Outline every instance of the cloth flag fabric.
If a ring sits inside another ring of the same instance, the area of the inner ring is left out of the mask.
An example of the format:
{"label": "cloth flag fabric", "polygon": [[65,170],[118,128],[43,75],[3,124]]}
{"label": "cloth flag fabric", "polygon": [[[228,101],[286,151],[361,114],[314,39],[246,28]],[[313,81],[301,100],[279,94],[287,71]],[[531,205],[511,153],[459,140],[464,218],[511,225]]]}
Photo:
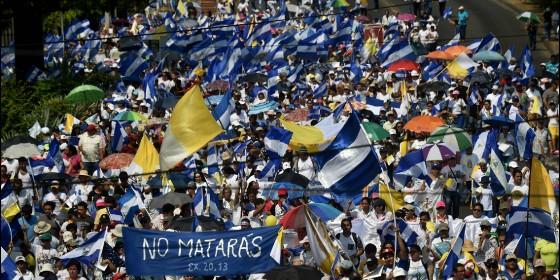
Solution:
{"label": "cloth flag fabric", "polygon": [[513,236],[513,233],[525,233],[525,237],[539,237],[550,241],[555,242],[554,224],[551,215],[547,212],[541,209],[534,208],[512,207],[510,211],[507,230],[508,234]]}
{"label": "cloth flag fabric", "polygon": [[497,144],[498,136],[498,130],[492,129],[483,132],[477,135],[473,136],[473,153],[477,158],[477,162],[481,159],[488,160],[490,155],[491,149],[496,148]]}
{"label": "cloth flag fabric", "polygon": [[[396,221],[396,225],[398,226],[401,236],[405,242],[409,246],[417,243],[418,235],[403,219],[399,218]],[[381,227],[380,232],[381,232],[380,236],[384,238],[384,243],[388,240],[395,241],[395,235],[393,230],[391,230],[391,226],[395,224],[394,221],[390,220],[385,222]]]}
{"label": "cloth flag fabric", "polygon": [[121,208],[121,212],[124,217],[124,223],[129,224],[133,222],[135,214],[142,209],[146,209],[142,199],[138,191],[132,187],[129,187],[126,192],[118,201]]}
{"label": "cloth flag fabric", "polygon": [[138,149],[128,169],[128,174],[139,174],[155,172],[159,168],[160,164],[160,158],[157,151],[148,136],[144,135],[141,141]]}
{"label": "cloth flag fabric", "polygon": [[328,147],[314,156],[318,166],[318,180],[327,188],[337,195],[350,198],[360,193],[364,187],[372,181],[381,171],[381,166],[376,154],[371,147],[371,144],[356,114],[353,111],[334,139]]}
{"label": "cloth flag fabric", "polygon": [[514,132],[515,138],[515,143],[518,149],[519,156],[528,161],[532,156],[532,150],[533,142],[536,136],[534,129],[518,114],[514,115],[510,115],[509,118],[515,122]]}
{"label": "cloth flag fabric", "polygon": [[76,125],[80,123],[80,120],[72,115],[67,113],[65,116],[66,116],[66,119],[64,129],[66,133],[71,133],[72,131],[73,126]]}
{"label": "cloth flag fabric", "polygon": [[426,162],[424,159],[423,154],[421,150],[416,150],[407,153],[399,162],[393,173],[393,177],[395,186],[398,191],[409,183],[412,178],[426,178],[428,174],[427,169]]}
{"label": "cloth flag fabric", "polygon": [[338,250],[336,246],[330,238],[324,238],[329,236],[329,232],[325,224],[313,217],[309,209],[309,208],[305,207],[305,223],[307,231],[307,236],[309,240],[309,244],[311,245],[311,252],[314,258],[315,263],[319,269],[324,273],[330,273],[330,269],[335,259],[335,255]]}
{"label": "cloth flag fabric", "polygon": [[506,194],[506,191],[508,183],[506,176],[504,165],[500,159],[496,150],[497,149],[492,149],[490,155],[490,185],[493,192],[494,196],[500,197]]}
{"label": "cloth flag fabric", "polygon": [[221,127],[226,131],[230,125],[230,115],[234,112],[235,108],[235,103],[232,97],[232,91],[228,90],[225,94],[220,101],[220,103],[216,106],[212,112],[213,117],[217,120]]}
{"label": "cloth flag fabric", "polygon": [[531,161],[530,186],[531,190],[528,203],[529,207],[535,208],[542,209],[550,213],[555,213],[557,208],[557,203],[555,197],[554,189],[551,178],[546,168],[538,158],[533,157]]}
{"label": "cloth flag fabric", "polygon": [[29,134],[29,136],[35,139],[41,132],[41,126],[37,120],[32,127],[28,130]]}
{"label": "cloth flag fabric", "polygon": [[61,261],[66,265],[69,261],[74,259],[86,265],[91,266],[95,264],[98,260],[102,252],[105,240],[106,231],[100,231],[87,240],[82,244],[76,248],[60,257]]}
{"label": "cloth flag fabric", "polygon": [[9,255],[4,249],[5,248],[0,248],[1,252],[1,273],[0,275],[2,279],[15,279],[18,271],[16,265]]}
{"label": "cloth flag fabric", "polygon": [[404,197],[403,193],[392,189],[386,184],[385,184],[381,182],[378,184],[379,188],[378,190],[379,194],[379,198],[383,199],[386,203],[387,209],[389,211],[393,211],[393,212],[404,207],[405,203],[404,202]]}
{"label": "cloth flag fabric", "polygon": [[288,145],[292,137],[293,133],[285,129],[279,128],[272,126],[266,136],[264,140],[265,147],[267,151],[269,157],[276,158],[283,157],[288,149]]}
{"label": "cloth flag fabric", "polygon": [[176,105],[171,116],[160,151],[160,155],[161,169],[165,171],[174,167],[175,165],[196,152],[210,141],[223,132],[222,130],[204,103],[200,87],[195,85],[182,97]]}
{"label": "cloth flag fabric", "polygon": [[445,280],[453,275],[453,269],[456,263],[458,262],[461,255],[462,248],[464,241],[465,235],[465,231],[466,227],[463,225],[462,229],[455,239],[451,250],[447,256],[445,260],[442,274]]}
{"label": "cloth flag fabric", "polygon": [[445,19],[449,19],[452,16],[453,10],[451,7],[446,7],[448,8],[445,8],[443,12],[443,16],[441,16]]}
{"label": "cloth flag fabric", "polygon": [[115,121],[115,126],[113,132],[114,132],[113,136],[111,140],[111,148],[115,153],[115,151],[120,152],[124,146],[124,145],[128,143],[128,136],[125,130],[119,121]]}
{"label": "cloth flag fabric", "polygon": [[469,70],[474,67],[477,67],[479,64],[475,62],[465,54],[463,53],[461,54],[460,54],[447,66],[447,70],[450,76],[455,77],[462,78],[466,77],[469,73]]}
{"label": "cloth flag fabric", "polygon": [[195,195],[193,199],[193,205],[196,215],[201,216],[212,216],[216,218],[221,217],[220,211],[218,207],[220,203],[220,198],[213,191],[210,187],[198,187],[196,191]]}

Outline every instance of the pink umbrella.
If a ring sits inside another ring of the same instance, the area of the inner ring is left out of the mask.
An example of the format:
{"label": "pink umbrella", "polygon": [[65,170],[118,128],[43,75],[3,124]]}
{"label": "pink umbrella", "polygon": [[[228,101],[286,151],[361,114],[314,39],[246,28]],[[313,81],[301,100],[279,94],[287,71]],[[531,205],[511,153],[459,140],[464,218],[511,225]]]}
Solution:
{"label": "pink umbrella", "polygon": [[397,16],[397,19],[403,21],[411,21],[415,20],[416,16],[412,14],[408,13],[402,13]]}
{"label": "pink umbrella", "polygon": [[455,156],[456,152],[454,149],[443,143],[439,143],[435,144],[430,144],[426,145],[422,148],[422,152],[425,160],[428,161],[443,161]]}

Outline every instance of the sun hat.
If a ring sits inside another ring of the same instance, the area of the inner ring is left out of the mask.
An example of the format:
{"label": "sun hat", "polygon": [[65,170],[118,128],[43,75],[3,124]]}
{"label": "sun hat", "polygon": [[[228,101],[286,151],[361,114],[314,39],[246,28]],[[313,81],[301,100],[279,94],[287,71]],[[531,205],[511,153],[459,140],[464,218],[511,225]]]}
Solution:
{"label": "sun hat", "polygon": [[121,238],[123,237],[123,233],[122,231],[123,225],[121,224],[117,224],[114,229],[111,230],[111,234],[115,235],[117,237],[121,237]]}
{"label": "sun hat", "polygon": [[35,234],[40,235],[49,232],[51,228],[51,225],[44,221],[39,221],[34,227],[33,229],[35,233]]}
{"label": "sun hat", "polygon": [[462,250],[466,252],[471,252],[476,251],[474,247],[474,245],[472,241],[470,240],[464,240],[464,241],[463,245]]}

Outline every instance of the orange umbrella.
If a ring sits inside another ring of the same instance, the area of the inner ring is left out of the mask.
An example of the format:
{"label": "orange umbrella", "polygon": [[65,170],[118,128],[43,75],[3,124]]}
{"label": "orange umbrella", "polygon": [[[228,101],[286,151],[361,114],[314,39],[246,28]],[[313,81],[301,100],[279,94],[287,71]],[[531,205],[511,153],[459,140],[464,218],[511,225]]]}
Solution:
{"label": "orange umbrella", "polygon": [[105,170],[114,169],[120,169],[128,167],[131,163],[133,159],[134,155],[126,153],[116,153],[108,156],[103,159],[99,164],[100,168]]}
{"label": "orange umbrella", "polygon": [[450,60],[454,59],[453,58],[450,54],[444,51],[435,51],[428,53],[426,56],[426,58],[431,59]]}
{"label": "orange umbrella", "polygon": [[455,45],[457,46],[453,46],[446,49],[445,52],[450,55],[454,58],[463,53],[467,54],[468,55],[472,53],[472,51],[466,47],[461,45]]}
{"label": "orange umbrella", "polygon": [[424,132],[429,133],[433,132],[436,128],[445,124],[444,120],[440,118],[431,116],[418,116],[413,118],[405,124],[404,129],[405,129],[416,132]]}

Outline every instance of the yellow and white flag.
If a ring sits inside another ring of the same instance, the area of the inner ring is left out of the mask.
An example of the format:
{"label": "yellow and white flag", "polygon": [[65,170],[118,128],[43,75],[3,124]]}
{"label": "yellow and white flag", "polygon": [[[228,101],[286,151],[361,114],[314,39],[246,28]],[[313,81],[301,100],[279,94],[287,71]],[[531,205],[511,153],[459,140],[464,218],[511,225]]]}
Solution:
{"label": "yellow and white flag", "polygon": [[67,133],[71,133],[72,131],[73,126],[79,124],[81,121],[79,119],[68,113],[66,113],[66,120],[64,128],[64,131]]}
{"label": "yellow and white flag", "polygon": [[158,153],[153,144],[147,136],[143,134],[139,147],[133,160],[129,167],[127,172],[130,174],[138,174],[149,173],[154,172],[159,169],[160,163],[160,159]]}
{"label": "yellow and white flag", "polygon": [[338,250],[335,244],[329,237],[329,233],[324,223],[319,220],[314,220],[308,207],[304,205],[305,216],[305,220],[307,235],[314,260],[317,266],[322,272],[331,275],[331,268]]}
{"label": "yellow and white flag", "polygon": [[203,147],[210,141],[223,132],[223,131],[214,118],[209,110],[204,103],[200,87],[196,86],[192,88],[180,99],[172,113],[160,151],[160,159],[161,169],[164,171],[171,169],[184,159],[193,154]]}
{"label": "yellow and white flag", "polygon": [[465,54],[463,53],[459,55],[458,55],[447,67],[448,72],[451,77],[458,78],[462,78],[466,77],[469,73],[468,69],[478,66],[479,64],[475,62]]}

